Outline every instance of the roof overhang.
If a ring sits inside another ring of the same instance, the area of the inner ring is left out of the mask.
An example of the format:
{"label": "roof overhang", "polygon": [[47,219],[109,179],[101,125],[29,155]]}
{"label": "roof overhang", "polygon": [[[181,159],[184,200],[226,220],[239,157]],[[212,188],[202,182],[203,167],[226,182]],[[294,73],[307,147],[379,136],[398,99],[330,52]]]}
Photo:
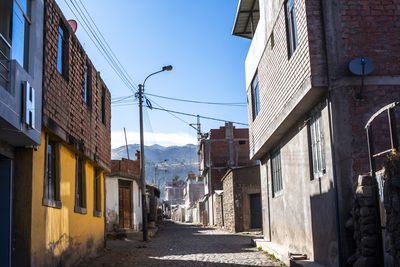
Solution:
{"label": "roof overhang", "polygon": [[252,39],[258,23],[260,16],[259,4],[259,0],[239,0],[234,26],[232,31],[232,35],[239,36],[245,38]]}

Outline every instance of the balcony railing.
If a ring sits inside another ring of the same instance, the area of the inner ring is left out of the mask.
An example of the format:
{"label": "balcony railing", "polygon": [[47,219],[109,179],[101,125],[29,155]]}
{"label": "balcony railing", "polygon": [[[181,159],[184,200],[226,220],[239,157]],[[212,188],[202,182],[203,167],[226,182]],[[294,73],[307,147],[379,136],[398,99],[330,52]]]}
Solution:
{"label": "balcony railing", "polygon": [[9,76],[9,63],[10,59],[9,58],[11,46],[8,41],[4,38],[2,34],[0,32],[0,86],[1,86],[7,90],[8,90]]}

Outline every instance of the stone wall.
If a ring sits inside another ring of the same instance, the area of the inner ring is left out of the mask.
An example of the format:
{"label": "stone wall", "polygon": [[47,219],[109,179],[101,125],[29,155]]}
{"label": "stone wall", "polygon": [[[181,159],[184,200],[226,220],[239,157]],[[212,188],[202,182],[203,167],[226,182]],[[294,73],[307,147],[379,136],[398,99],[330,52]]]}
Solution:
{"label": "stone wall", "polygon": [[215,213],[214,224],[221,227],[224,225],[223,218],[223,207],[222,209],[223,201],[223,194],[219,194],[215,193],[214,196],[214,205]]}
{"label": "stone wall", "polygon": [[351,256],[348,260],[348,263],[354,266],[364,267],[365,266],[379,266],[382,261],[382,243],[380,226],[379,199],[378,185],[375,179],[368,175],[359,175],[358,180],[352,213],[353,215],[352,221],[348,221],[347,226],[349,227],[353,226],[354,230],[354,234],[353,236],[356,241],[357,245],[356,253]]}
{"label": "stone wall", "polygon": [[384,194],[384,206],[386,214],[385,252],[385,263],[389,266],[400,266],[400,174],[400,156],[398,153],[390,156],[388,161],[386,161],[385,166],[383,194]]}

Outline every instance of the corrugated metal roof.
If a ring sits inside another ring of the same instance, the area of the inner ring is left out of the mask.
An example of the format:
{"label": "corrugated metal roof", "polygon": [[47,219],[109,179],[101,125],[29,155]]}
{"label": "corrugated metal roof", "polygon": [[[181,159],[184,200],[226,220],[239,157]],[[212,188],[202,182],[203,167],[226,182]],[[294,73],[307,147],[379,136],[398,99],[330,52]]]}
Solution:
{"label": "corrugated metal roof", "polygon": [[232,32],[232,35],[234,35],[250,39],[252,39],[258,23],[260,15],[259,6],[259,0],[240,0],[239,2],[234,25]]}

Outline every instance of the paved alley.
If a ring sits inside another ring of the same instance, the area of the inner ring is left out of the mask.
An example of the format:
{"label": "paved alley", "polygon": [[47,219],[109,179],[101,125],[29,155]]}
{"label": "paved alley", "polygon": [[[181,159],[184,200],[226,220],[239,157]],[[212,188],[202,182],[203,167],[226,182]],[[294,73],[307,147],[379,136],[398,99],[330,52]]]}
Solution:
{"label": "paved alley", "polygon": [[270,259],[267,255],[253,247],[250,246],[250,236],[233,234],[214,228],[205,228],[193,225],[184,224],[167,221],[160,229],[155,237],[148,242],[144,243],[140,241],[140,236],[136,234],[129,235],[125,240],[108,240],[107,247],[97,258],[82,263],[78,266],[185,266],[279,266],[280,262]]}

